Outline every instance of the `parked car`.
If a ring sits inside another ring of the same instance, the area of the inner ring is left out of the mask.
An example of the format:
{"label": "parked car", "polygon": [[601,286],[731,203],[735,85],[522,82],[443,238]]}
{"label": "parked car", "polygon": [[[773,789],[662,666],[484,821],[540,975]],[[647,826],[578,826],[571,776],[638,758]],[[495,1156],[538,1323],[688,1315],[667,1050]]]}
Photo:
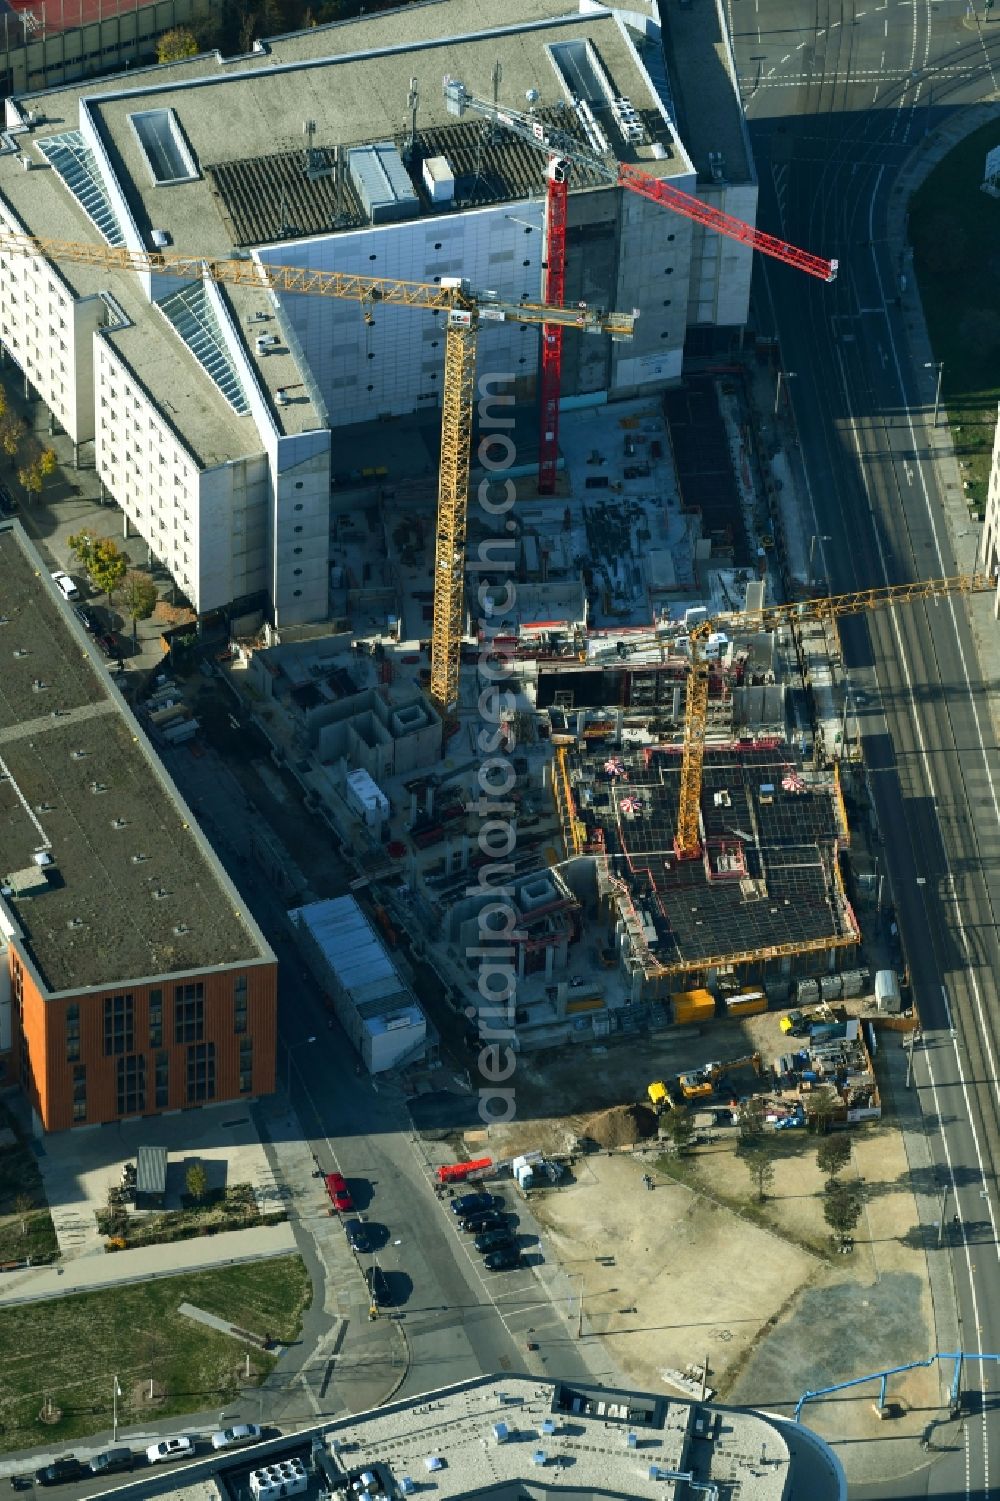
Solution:
{"label": "parked car", "polygon": [[131,1448],[117,1447],[96,1454],[89,1460],[89,1471],[95,1475],[106,1475],[126,1471],[133,1471],[135,1456]]}
{"label": "parked car", "polygon": [[510,1229],[506,1228],[496,1229],[475,1236],[474,1245],[475,1249],[479,1254],[484,1255],[513,1243]]}
{"label": "parked car", "polygon": [[345,1222],[344,1229],[348,1242],[353,1250],[360,1254],[366,1254],[372,1251],[372,1239],[368,1226],[359,1219],[352,1219]]}
{"label": "parked car", "polygon": [[9,516],[13,516],[16,512],[16,503],[13,496],[5,486],[0,485],[0,515]]}
{"label": "parked car", "polygon": [[511,1244],[501,1247],[485,1255],[484,1260],[484,1267],[490,1271],[502,1271],[518,1268],[522,1263],[522,1257],[521,1252],[515,1244]]}
{"label": "parked car", "polygon": [[97,633],[99,629],[99,623],[92,611],[82,604],[77,604],[74,608],[74,614],[87,631],[93,634]]}
{"label": "parked car", "polygon": [[190,1437],[179,1435],[164,1439],[148,1447],[146,1451],[147,1462],[151,1465],[170,1460],[193,1456],[194,1450],[194,1443]]}
{"label": "parked car", "polygon": [[501,1206],[504,1201],[498,1196],[484,1192],[473,1192],[459,1196],[451,1201],[451,1211],[459,1218],[466,1218],[477,1213],[484,1213]]}
{"label": "parked car", "polygon": [[52,571],[51,576],[57,587],[65,599],[69,601],[79,600],[79,591],[72,577],[63,570]]}
{"label": "parked car", "polygon": [[211,1442],[213,1450],[220,1450],[238,1447],[255,1442],[262,1438],[262,1430],[258,1425],[251,1423],[244,1423],[211,1434]]}
{"label": "parked car", "polygon": [[80,1479],[86,1473],[83,1464],[73,1454],[58,1459],[35,1472],[35,1483],[44,1486],[60,1484]]}
{"label": "parked car", "polygon": [[338,1213],[351,1213],[354,1209],[354,1204],[343,1175],[337,1171],[326,1175],[325,1182],[328,1194],[335,1209]]}
{"label": "parked car", "polygon": [[373,1304],[379,1307],[388,1305],[391,1300],[388,1279],[380,1267],[373,1265],[365,1269],[365,1278]]}
{"label": "parked car", "polygon": [[492,1209],[486,1213],[475,1215],[461,1221],[461,1228],[465,1233],[478,1234],[497,1229],[506,1228],[508,1222],[506,1216]]}

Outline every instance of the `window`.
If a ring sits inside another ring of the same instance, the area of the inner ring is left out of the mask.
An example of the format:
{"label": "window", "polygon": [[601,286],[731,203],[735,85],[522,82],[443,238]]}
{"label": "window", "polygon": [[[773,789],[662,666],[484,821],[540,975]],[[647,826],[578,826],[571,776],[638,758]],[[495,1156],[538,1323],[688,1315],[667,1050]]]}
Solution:
{"label": "window", "polygon": [[160,1109],[167,1108],[169,1104],[169,1054],[165,1051],[160,1051],[155,1054],[155,1106]]}
{"label": "window", "polygon": [[142,1054],[118,1057],[117,1066],[117,1111],[120,1117],[142,1113],[145,1109],[145,1058]]}
{"label": "window", "polygon": [[132,994],[107,997],[104,1002],[104,1056],[120,1055],[133,1052],[134,1047],[134,1006]]}
{"label": "window", "polygon": [[252,1093],[253,1063],[253,1040],[249,1037],[243,1037],[240,1042],[239,1067],[239,1093]]}
{"label": "window", "polygon": [[163,1014],[162,989],[152,989],[149,995],[149,1047],[154,1048],[162,1047],[163,1041]]}
{"label": "window", "polygon": [[213,1042],[189,1044],[187,1051],[187,1104],[195,1104],[215,1099],[215,1046]]}
{"label": "window", "polygon": [[73,1067],[73,1122],[86,1120],[86,1066],[81,1064]]}
{"label": "window", "polygon": [[234,1030],[236,1034],[245,1034],[247,1030],[247,1016],[248,982],[246,976],[237,976],[234,982]]}
{"label": "window", "polygon": [[174,1007],[175,1039],[176,1044],[199,1042],[203,1038],[204,1024],[204,999],[202,981],[176,986]]}
{"label": "window", "polygon": [[77,1003],[67,1005],[65,1016],[66,1026],[66,1062],[78,1062],[80,1058],[80,1030],[79,1007]]}

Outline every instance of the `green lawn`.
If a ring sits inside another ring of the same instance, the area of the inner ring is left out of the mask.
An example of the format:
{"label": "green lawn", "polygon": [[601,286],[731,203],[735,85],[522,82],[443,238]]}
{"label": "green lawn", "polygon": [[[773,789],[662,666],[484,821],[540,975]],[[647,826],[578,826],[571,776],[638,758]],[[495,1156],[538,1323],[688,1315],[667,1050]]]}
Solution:
{"label": "green lawn", "polygon": [[[118,1404],[121,1425],[225,1405],[245,1383],[246,1354],[250,1350],[252,1383],[258,1383],[274,1365],[274,1357],[177,1313],[178,1306],[185,1301],[256,1333],[287,1341],[298,1336],[304,1311],[312,1297],[310,1280],[300,1257],[291,1256],[0,1310],[0,1452],[44,1445],[59,1449],[74,1440],[112,1426],[112,1379],[117,1373],[123,1395]],[[42,1423],[39,1416],[48,1397],[62,1414],[56,1423]],[[157,1401],[146,1403],[151,1377]]]}
{"label": "green lawn", "polygon": [[914,248],[914,265],[936,360],[944,361],[943,400],[952,428],[957,456],[963,461],[963,478],[971,481],[967,493],[971,504],[981,512],[985,504],[1000,390],[1000,201],[980,192],[986,153],[1000,141],[1000,131],[994,122],[969,136],[938,165],[909,203],[909,235]]}
{"label": "green lawn", "polygon": [[[52,1259],[58,1251],[57,1239],[47,1207],[37,1162],[29,1146],[19,1139],[16,1143],[0,1148],[0,1262],[24,1260],[28,1255],[35,1261]],[[0,1127],[15,1129],[13,1119],[4,1107],[0,1107]]]}

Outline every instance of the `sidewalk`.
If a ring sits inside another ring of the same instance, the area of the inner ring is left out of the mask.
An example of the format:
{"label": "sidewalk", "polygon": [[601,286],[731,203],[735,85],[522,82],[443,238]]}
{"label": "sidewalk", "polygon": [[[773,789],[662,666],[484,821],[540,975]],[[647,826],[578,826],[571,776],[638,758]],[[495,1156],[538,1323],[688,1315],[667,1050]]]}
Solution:
{"label": "sidewalk", "polygon": [[262,1228],[232,1231],[206,1237],[77,1258],[65,1265],[39,1266],[5,1274],[0,1286],[0,1307],[19,1305],[130,1284],[299,1252],[291,1222]]}
{"label": "sidewalk", "polygon": [[[19,503],[15,517],[51,567],[67,569],[83,586],[88,599],[106,608],[106,600],[92,591],[68,545],[68,537],[85,528],[102,537],[112,537],[120,548],[127,553],[134,568],[149,571],[149,550],[145,540],[135,534],[126,538],[124,512],[110,500],[101,503],[101,482],[94,466],[92,445],[86,445],[79,470],[73,467],[73,445],[66,433],[48,433],[48,409],[41,400],[24,401],[22,375],[11,365],[0,371],[9,406],[44,446],[55,451],[59,467],[32,503],[27,503],[17,479],[17,458],[0,453],[0,477]],[[152,619],[137,622],[137,653],[126,658],[126,678],[136,671],[147,671],[162,660],[159,623]],[[169,591],[171,581],[160,568],[153,573],[161,598]],[[131,624],[113,610],[124,623],[117,631],[126,639],[131,638]]]}

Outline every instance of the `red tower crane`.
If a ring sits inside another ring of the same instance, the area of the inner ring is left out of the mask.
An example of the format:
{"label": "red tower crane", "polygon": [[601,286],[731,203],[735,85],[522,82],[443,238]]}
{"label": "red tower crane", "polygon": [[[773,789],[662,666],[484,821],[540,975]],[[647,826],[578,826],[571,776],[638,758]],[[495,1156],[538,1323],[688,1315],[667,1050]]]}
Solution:
{"label": "red tower crane", "polygon": [[[690,220],[826,282],[835,280],[838,263],[806,252],[716,208],[632,164],[624,163],[584,145],[567,131],[546,126],[533,115],[505,108],[473,96],[460,81],[445,77],[444,92],[448,112],[462,117],[468,109],[501,127],[548,155],[545,243],[546,276],[543,300],[552,305],[564,304],[566,227],[569,173],[573,164],[583,166],[609,185],[623,187],[680,214]],[[538,484],[540,494],[554,494],[558,453],[558,429],[561,380],[561,329],[546,324],[543,328],[540,388],[540,451]]]}

